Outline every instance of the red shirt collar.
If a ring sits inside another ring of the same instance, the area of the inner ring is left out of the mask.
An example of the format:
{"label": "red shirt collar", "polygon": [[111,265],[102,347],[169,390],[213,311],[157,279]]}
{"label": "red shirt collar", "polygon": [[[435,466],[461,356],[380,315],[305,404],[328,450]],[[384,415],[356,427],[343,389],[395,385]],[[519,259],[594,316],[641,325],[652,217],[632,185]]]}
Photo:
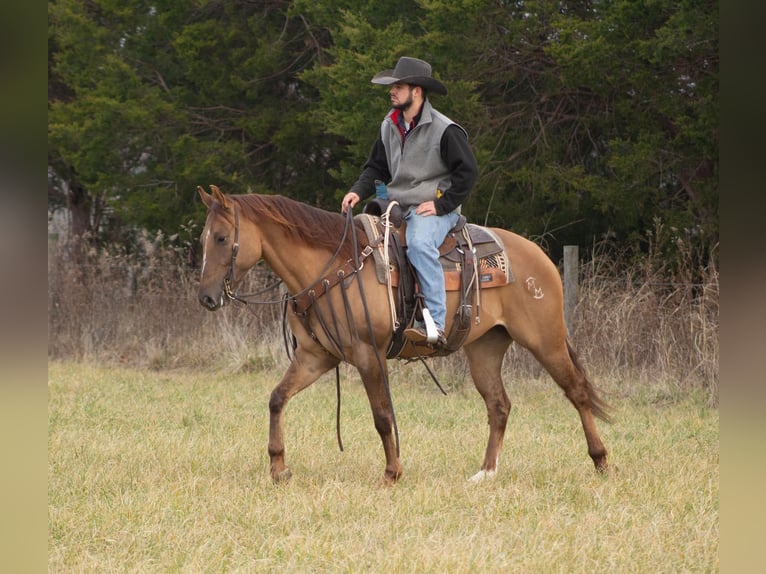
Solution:
{"label": "red shirt collar", "polygon": [[[395,109],[390,117],[392,121],[399,131],[403,140],[409,132],[405,132],[404,119],[401,110]],[[422,112],[422,106],[420,111],[415,117],[412,122],[412,127],[411,125],[410,131],[417,125],[420,119]]]}

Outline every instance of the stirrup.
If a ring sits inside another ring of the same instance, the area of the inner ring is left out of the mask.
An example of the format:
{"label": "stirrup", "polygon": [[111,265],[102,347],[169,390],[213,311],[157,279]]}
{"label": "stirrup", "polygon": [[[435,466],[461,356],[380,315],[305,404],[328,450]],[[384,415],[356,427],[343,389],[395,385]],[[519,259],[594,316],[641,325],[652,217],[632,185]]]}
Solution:
{"label": "stirrup", "polygon": [[437,327],[428,309],[423,307],[422,312],[424,325],[421,327],[411,327],[406,329],[403,334],[409,340],[415,342],[423,342],[431,344],[438,344],[443,345],[447,342],[443,331]]}
{"label": "stirrup", "polygon": [[426,342],[431,343],[436,343],[439,339],[439,331],[428,309],[424,307],[422,310],[423,322],[424,320],[426,335]]}

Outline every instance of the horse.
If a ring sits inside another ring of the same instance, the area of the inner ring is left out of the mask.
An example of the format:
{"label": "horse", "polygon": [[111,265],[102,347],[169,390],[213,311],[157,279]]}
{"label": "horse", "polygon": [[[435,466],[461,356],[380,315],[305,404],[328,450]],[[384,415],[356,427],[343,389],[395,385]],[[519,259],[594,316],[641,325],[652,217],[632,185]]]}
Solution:
{"label": "horse", "polygon": [[[309,308],[286,313],[294,348],[288,368],[272,391],[268,405],[270,415],[268,445],[271,479],[276,483],[287,481],[293,474],[286,464],[282,416],[290,399],[344,361],[354,366],[360,375],[385,454],[384,484],[394,484],[402,474],[395,418],[388,383],[387,351],[394,329],[388,288],[377,279],[374,265],[355,264],[358,253],[370,244],[359,223],[344,215],[328,211],[279,195],[225,194],[213,184],[209,193],[198,185],[198,193],[208,212],[200,238],[203,254],[198,293],[199,304],[213,312],[227,305],[243,275],[262,259],[280,279],[294,304],[299,295],[312,294]],[[514,276],[525,279],[481,291],[481,305],[462,346],[474,384],[485,403],[490,431],[481,469],[469,479],[478,482],[496,474],[511,404],[500,373],[507,349],[514,342],[529,350],[555,381],[579,414],[589,455],[598,472],[608,471],[607,452],[596,428],[595,417],[610,422],[609,405],[602,400],[586,374],[568,338],[564,318],[562,280],[557,268],[537,243],[501,228],[488,228],[500,238],[513,264]],[[423,346],[405,345],[397,359],[411,359],[423,356]],[[457,304],[457,294],[448,291],[447,333]],[[342,276],[333,286],[325,278]]]}

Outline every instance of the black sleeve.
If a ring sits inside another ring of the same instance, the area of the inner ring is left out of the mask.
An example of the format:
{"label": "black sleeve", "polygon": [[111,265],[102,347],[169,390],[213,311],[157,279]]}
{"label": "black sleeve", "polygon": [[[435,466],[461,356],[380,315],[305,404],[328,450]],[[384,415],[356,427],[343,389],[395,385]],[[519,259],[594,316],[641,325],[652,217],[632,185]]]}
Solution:
{"label": "black sleeve", "polygon": [[466,133],[459,126],[452,124],[445,131],[441,140],[441,156],[451,172],[451,186],[442,196],[435,201],[436,215],[442,215],[451,212],[466,200],[478,178],[478,166],[468,141]]}
{"label": "black sleeve", "polygon": [[377,179],[387,183],[392,179],[389,170],[384,146],[380,136],[373,145],[363,170],[356,182],[352,185],[350,190],[358,194],[361,200],[363,200],[375,194],[375,190],[374,181]]}

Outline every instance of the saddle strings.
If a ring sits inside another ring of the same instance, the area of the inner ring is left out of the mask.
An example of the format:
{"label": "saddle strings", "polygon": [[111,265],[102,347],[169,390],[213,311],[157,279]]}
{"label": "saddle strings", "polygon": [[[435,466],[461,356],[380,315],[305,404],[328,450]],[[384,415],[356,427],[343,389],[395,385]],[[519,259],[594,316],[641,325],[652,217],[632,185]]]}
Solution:
{"label": "saddle strings", "polygon": [[[400,448],[398,427],[392,398],[388,376],[383,360],[381,358],[379,350],[375,342],[375,337],[363,285],[362,278],[357,275],[357,283],[364,310],[371,343],[373,347],[383,381],[391,411],[392,421],[394,432],[397,458],[400,456]],[[352,236],[354,247],[354,258],[355,266],[359,269],[359,254],[357,248],[356,231],[355,226],[351,225]],[[352,214],[350,208],[347,212],[347,221],[351,222]]]}
{"label": "saddle strings", "polygon": [[468,229],[464,227],[461,232],[467,244],[467,248],[474,253],[474,263],[470,281],[468,286],[465,289],[466,295],[470,289],[475,289],[476,305],[476,312],[474,320],[477,326],[480,322],[481,298],[481,287],[479,277],[480,260],[475,257],[476,253],[476,249],[474,246]]}
{"label": "saddle strings", "polygon": [[399,204],[395,201],[390,201],[385,212],[381,217],[381,221],[384,229],[384,239],[382,257],[386,275],[386,282],[392,321],[392,327],[394,332],[398,329],[399,325],[397,314],[396,305],[394,300],[389,255],[389,242],[391,230],[393,226],[390,220],[390,212],[394,206]]}

